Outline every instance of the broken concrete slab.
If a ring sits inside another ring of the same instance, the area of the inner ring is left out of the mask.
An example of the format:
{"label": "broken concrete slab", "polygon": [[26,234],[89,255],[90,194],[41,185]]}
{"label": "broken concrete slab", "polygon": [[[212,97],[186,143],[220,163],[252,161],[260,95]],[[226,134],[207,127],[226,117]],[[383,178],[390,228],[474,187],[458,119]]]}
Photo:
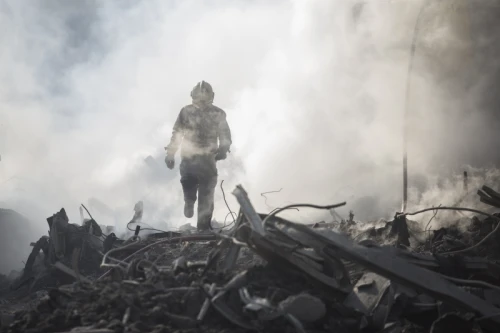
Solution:
{"label": "broken concrete slab", "polygon": [[[354,287],[352,292],[348,295],[343,304],[360,312],[367,318],[368,326],[373,329],[380,330],[384,328],[386,322],[394,300],[394,294],[389,290],[391,286],[390,280],[374,273],[368,272],[363,275],[358,281]],[[385,297],[386,302],[383,301]]]}

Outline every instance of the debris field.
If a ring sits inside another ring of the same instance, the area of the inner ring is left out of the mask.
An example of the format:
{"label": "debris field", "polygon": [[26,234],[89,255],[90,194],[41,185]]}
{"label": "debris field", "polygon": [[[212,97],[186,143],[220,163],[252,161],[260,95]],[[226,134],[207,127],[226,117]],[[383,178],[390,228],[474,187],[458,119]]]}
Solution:
{"label": "debris field", "polygon": [[[70,223],[63,209],[47,219],[51,231],[32,244],[33,250],[23,271],[16,277],[0,276],[0,298],[1,332],[79,332],[83,333],[140,332],[376,332],[382,333],[415,332],[500,332],[500,215],[460,207],[433,207],[412,213],[397,213],[392,221],[361,230],[353,219],[336,223],[298,224],[277,216],[283,210],[299,207],[334,209],[346,203],[324,206],[308,204],[290,205],[266,214],[257,214],[243,187],[239,186],[232,192],[241,207],[232,225],[205,233],[193,231],[159,232],[143,235],[139,225],[130,239],[120,239],[113,233],[106,234],[93,218],[87,219],[80,225]],[[430,211],[436,213],[440,210],[468,211],[474,214],[465,231],[453,226],[430,231],[411,221],[411,216]],[[485,185],[478,193],[480,201],[500,209],[500,193]],[[137,203],[131,224],[141,225],[142,203]]]}

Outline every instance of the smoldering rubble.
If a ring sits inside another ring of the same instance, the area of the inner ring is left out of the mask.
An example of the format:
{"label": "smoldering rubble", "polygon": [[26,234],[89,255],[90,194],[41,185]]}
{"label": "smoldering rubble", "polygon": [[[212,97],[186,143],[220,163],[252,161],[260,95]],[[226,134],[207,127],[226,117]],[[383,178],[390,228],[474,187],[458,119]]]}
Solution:
{"label": "smoldering rubble", "polygon": [[[200,233],[191,229],[147,233],[147,228],[141,229],[143,204],[139,202],[129,223],[136,226],[133,237],[121,239],[109,229],[99,225],[91,216],[76,224],[70,222],[63,208],[47,219],[50,232],[31,244],[33,249],[22,272],[0,277],[0,294],[1,332],[232,332],[425,332],[500,332],[500,326],[500,215],[462,207],[430,207],[417,212],[396,214],[392,220],[372,225],[356,221],[352,212],[348,220],[304,224],[294,223],[277,215],[284,210],[300,207],[334,210],[346,203],[323,206],[312,204],[289,205],[264,215],[256,212],[244,188],[239,186],[232,192],[241,207],[231,224],[214,226],[211,232]],[[412,216],[428,211],[434,212],[433,219],[439,210],[468,211],[476,215],[461,224],[432,229],[412,221]],[[500,193],[485,185],[478,193],[478,201],[500,209]]]}

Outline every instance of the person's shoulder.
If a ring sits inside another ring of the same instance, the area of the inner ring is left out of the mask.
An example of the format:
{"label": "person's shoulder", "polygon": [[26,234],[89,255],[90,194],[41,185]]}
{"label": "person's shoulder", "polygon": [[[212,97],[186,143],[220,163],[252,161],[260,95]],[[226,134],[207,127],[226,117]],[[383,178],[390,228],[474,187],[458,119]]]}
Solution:
{"label": "person's shoulder", "polygon": [[181,110],[181,112],[188,112],[196,110],[196,107],[192,104],[187,104],[189,105],[185,105]]}
{"label": "person's shoulder", "polygon": [[226,116],[226,112],[222,109],[221,108],[216,106],[212,104],[211,107],[212,111],[217,113],[223,116]]}
{"label": "person's shoulder", "polygon": [[189,117],[194,113],[196,113],[196,108],[194,105],[190,104],[183,107],[182,108],[180,112],[180,115],[183,117]]}

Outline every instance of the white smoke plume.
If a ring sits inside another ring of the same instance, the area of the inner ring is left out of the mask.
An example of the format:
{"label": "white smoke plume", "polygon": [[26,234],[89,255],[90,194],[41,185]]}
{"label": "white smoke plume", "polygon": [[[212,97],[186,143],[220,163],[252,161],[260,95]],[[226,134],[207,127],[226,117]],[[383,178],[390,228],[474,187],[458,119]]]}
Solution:
{"label": "white smoke plume", "polygon": [[[5,208],[13,208],[29,217],[34,223],[27,235],[34,240],[47,231],[46,218],[64,206],[72,222],[79,222],[78,204],[93,205],[91,212],[99,223],[115,225],[121,232],[132,216],[135,202],[144,200],[145,221],[160,229],[174,228],[189,221],[182,216],[183,201],[177,166],[172,172],[163,164],[163,147],[169,143],[172,125],[182,106],[190,103],[189,92],[198,81],[206,80],[215,88],[215,104],[226,111],[233,136],[233,146],[228,159],[219,163],[219,180],[224,180],[225,195],[233,211],[238,207],[230,192],[236,184],[242,183],[260,212],[294,202],[334,203],[346,200],[348,204],[340,213],[346,215],[351,208],[359,219],[389,217],[400,208],[402,188],[402,134],[408,62],[416,19],[424,1],[299,0],[139,1],[0,1],[0,75],[2,82],[0,89],[0,200]],[[412,74],[411,109],[412,124],[409,149],[411,184],[424,193],[430,186],[425,184],[427,177],[450,177],[463,170],[463,165],[485,164],[491,160],[478,150],[494,146],[496,131],[486,113],[490,105],[481,105],[479,98],[490,82],[481,74],[490,73],[496,64],[468,77],[469,87],[448,88],[458,68],[466,67],[463,55],[470,51],[470,40],[490,45],[486,35],[467,37],[456,31],[454,18],[444,9],[452,0],[427,7]],[[324,214],[305,210],[288,212],[295,220],[317,222]],[[218,186],[215,219],[222,221],[228,213]],[[157,165],[145,164],[144,160],[149,154]],[[283,190],[267,195],[267,202],[260,192]],[[475,63],[487,64],[489,58],[480,59]],[[107,206],[98,210],[98,202]],[[438,62],[445,55],[449,61]]]}

